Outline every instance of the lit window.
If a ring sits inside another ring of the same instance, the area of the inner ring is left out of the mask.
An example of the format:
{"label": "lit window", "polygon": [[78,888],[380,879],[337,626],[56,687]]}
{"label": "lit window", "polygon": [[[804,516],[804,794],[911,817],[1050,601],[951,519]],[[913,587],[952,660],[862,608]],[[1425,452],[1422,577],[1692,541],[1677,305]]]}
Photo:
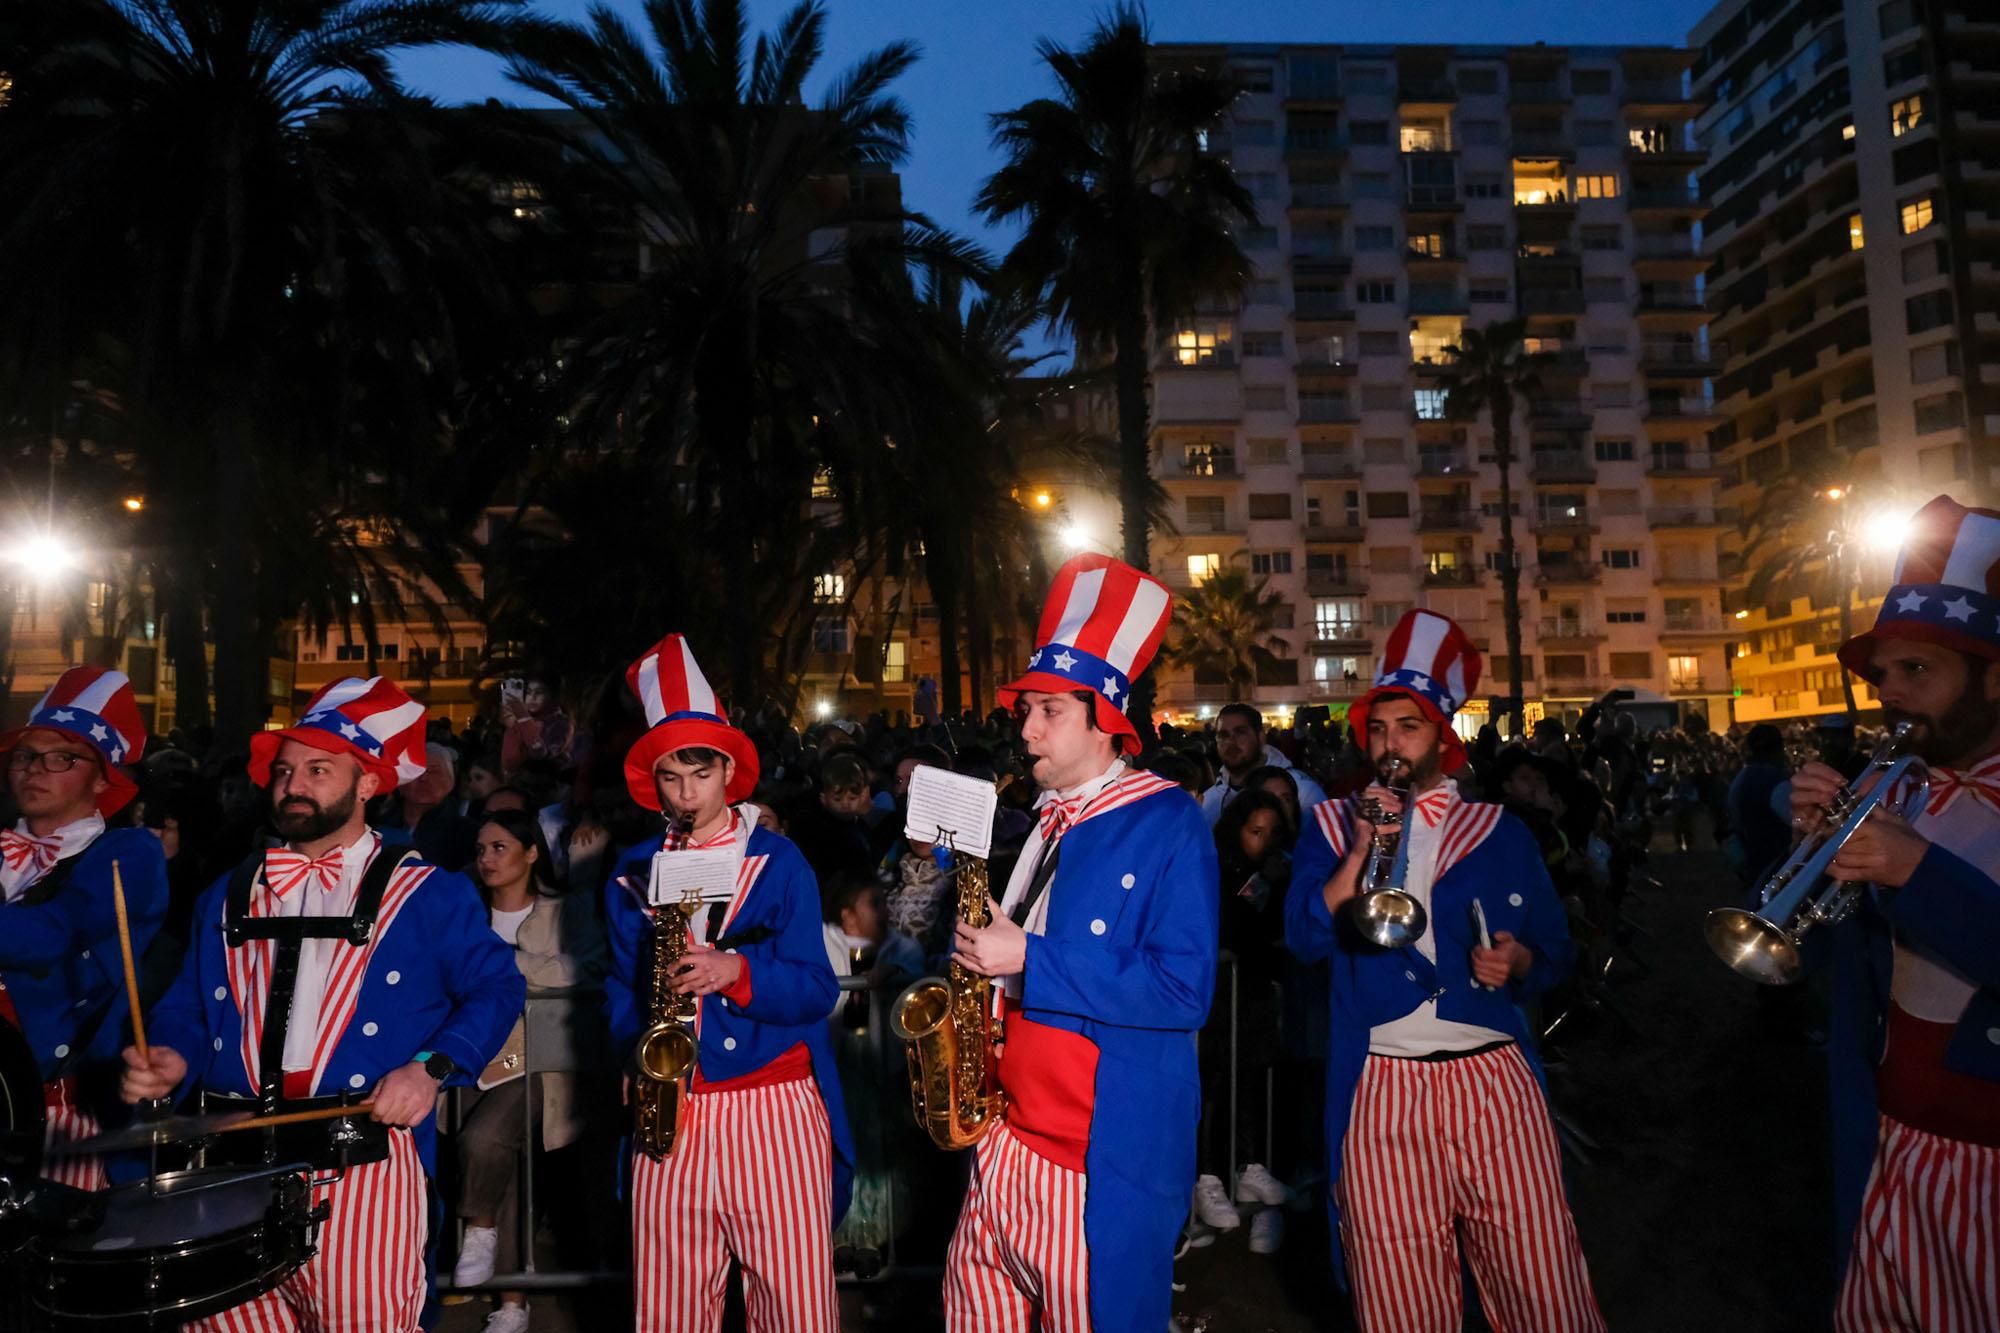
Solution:
{"label": "lit window", "polygon": [[1853,141],[1856,137],[1856,128],[1851,122],[1842,127],[1842,137],[1844,141]]}
{"label": "lit window", "polygon": [[1206,581],[1220,570],[1220,557],[1218,553],[1191,554],[1187,558],[1187,569],[1190,583],[1198,585]]}
{"label": "lit window", "polygon": [[1415,391],[1415,409],[1417,418],[1421,420],[1446,420],[1446,391],[1441,389],[1420,388]]}
{"label": "lit window", "polygon": [[1563,165],[1558,161],[1517,159],[1513,163],[1514,202],[1518,205],[1529,206],[1566,203],[1572,197],[1568,191]]}
{"label": "lit window", "polygon": [[1864,235],[1862,215],[1857,212],[1849,216],[1848,225],[1851,250],[1861,250],[1864,246]]}
{"label": "lit window", "polygon": [[1354,640],[1366,637],[1366,624],[1361,599],[1338,599],[1320,600],[1315,603],[1315,623],[1316,637],[1322,641]]}
{"label": "lit window", "polygon": [[1175,359],[1181,366],[1195,366],[1215,363],[1220,355],[1225,359],[1233,338],[1232,322],[1225,320],[1201,320],[1176,331],[1174,349]]}
{"label": "lit window", "polygon": [[1575,198],[1584,199],[1613,199],[1619,196],[1619,178],[1615,175],[1584,175],[1576,178]]}
{"label": "lit window", "polygon": [[828,467],[821,467],[815,470],[811,491],[811,498],[815,500],[831,500],[839,498],[832,469]]}
{"label": "lit window", "polygon": [[1408,239],[1408,250],[1411,254],[1434,258],[1444,257],[1447,253],[1446,238],[1440,233],[1412,234]]}
{"label": "lit window", "polygon": [[845,599],[845,576],[839,573],[826,573],[814,577],[813,583],[813,598],[816,602],[827,603],[837,603]]}
{"label": "lit window", "polygon": [[1670,655],[1667,660],[1670,688],[1677,690],[1692,690],[1702,688],[1702,676],[1700,658],[1694,655]]}
{"label": "lit window", "polygon": [[885,646],[882,675],[885,682],[901,682],[908,678],[908,666],[907,657],[908,645],[906,640],[892,639]]}
{"label": "lit window", "polygon": [[1904,235],[1913,234],[1930,226],[1933,221],[1933,203],[1931,197],[1927,195],[1904,202],[1900,207],[1901,230]]}
{"label": "lit window", "polygon": [[1915,129],[1923,122],[1925,110],[1921,93],[1895,101],[1891,109],[1891,123],[1893,136],[1900,137]]}

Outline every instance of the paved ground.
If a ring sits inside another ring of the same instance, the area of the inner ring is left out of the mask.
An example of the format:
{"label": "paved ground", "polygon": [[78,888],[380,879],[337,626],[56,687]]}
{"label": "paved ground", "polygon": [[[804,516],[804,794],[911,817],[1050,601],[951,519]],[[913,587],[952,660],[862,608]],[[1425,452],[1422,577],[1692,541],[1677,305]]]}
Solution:
{"label": "paved ground", "polygon": [[[1698,928],[1704,911],[1730,894],[1730,875],[1718,853],[1699,851],[1660,857],[1652,868],[1662,881],[1629,914],[1646,932],[1634,941],[1650,968],[1631,967],[1613,993],[1627,1024],[1606,1016],[1571,1038],[1553,1075],[1558,1107],[1600,1146],[1586,1161],[1569,1163],[1574,1206],[1607,1322],[1617,1333],[1788,1333],[1823,1328],[1830,1281],[1824,1134],[1817,1057],[1805,1042],[1801,1005],[1779,1003],[1726,971],[1703,946]],[[1286,1242],[1272,1257],[1249,1254],[1246,1227],[1188,1255],[1178,1268],[1185,1287],[1174,1304],[1185,1328],[1213,1333],[1295,1333],[1352,1328],[1351,1315],[1327,1276],[1324,1222],[1312,1211],[1289,1215]],[[904,1332],[938,1328],[937,1282],[934,1271],[843,1290],[845,1328]],[[543,1300],[534,1308],[536,1333],[609,1330],[624,1322],[605,1309],[571,1316],[567,1301]],[[478,1330],[484,1307],[469,1304],[449,1311],[441,1333]],[[909,1259],[936,1244],[946,1224],[920,1226]]]}

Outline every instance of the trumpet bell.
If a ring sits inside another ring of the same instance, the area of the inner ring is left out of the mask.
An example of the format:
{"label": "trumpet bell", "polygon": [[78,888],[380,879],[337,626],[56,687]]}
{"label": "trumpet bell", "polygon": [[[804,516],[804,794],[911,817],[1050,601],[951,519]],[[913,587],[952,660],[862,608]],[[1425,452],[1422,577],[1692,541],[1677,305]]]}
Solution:
{"label": "trumpet bell", "polygon": [[1412,943],[1422,936],[1427,926],[1427,914],[1423,906],[1411,895],[1399,889],[1382,889],[1360,895],[1353,900],[1352,919],[1355,928],[1366,939],[1381,948],[1400,948]]}
{"label": "trumpet bell", "polygon": [[1704,935],[1712,951],[1734,971],[1757,982],[1769,985],[1789,985],[1797,982],[1803,974],[1803,965],[1797,943],[1786,931],[1750,910],[1734,907],[1711,909],[1705,920]]}
{"label": "trumpet bell", "polygon": [[696,1038],[684,1024],[673,1022],[655,1025],[642,1035],[635,1057],[639,1070],[645,1077],[662,1082],[676,1082],[690,1071],[696,1060]]}

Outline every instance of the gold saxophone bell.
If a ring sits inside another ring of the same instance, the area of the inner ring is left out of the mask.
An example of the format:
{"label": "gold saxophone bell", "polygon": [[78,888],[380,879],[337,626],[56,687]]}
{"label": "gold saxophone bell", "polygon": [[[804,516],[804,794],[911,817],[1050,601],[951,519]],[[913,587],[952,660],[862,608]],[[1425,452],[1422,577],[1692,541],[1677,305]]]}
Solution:
{"label": "gold saxophone bell", "polygon": [[[994,980],[971,973],[955,960],[948,965],[947,976],[919,979],[904,990],[891,1007],[890,1024],[895,1035],[905,1041],[913,1107],[918,1123],[940,1148],[957,1151],[976,1144],[1004,1117],[1005,1095],[998,1087],[993,1051],[997,1040],[991,1021]],[[989,922],[987,867],[982,858],[962,857],[955,859],[960,917],[973,927]]]}
{"label": "gold saxophone bell", "polygon": [[[688,921],[701,910],[698,898],[690,896],[679,903],[658,908],[651,933],[652,961],[648,991],[648,1023],[634,1051],[635,1077],[632,1082],[635,1146],[656,1161],[672,1153],[688,1079],[698,1061],[698,1044],[694,1034],[695,1000],[672,992],[673,977],[686,954]],[[668,830],[667,846],[670,850],[685,846],[692,829],[692,815],[680,817]]]}

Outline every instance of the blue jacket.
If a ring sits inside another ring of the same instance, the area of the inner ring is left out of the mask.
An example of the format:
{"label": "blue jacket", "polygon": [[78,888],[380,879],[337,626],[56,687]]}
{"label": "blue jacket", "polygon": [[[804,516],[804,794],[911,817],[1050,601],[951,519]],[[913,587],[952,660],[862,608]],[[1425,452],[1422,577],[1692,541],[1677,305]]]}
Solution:
{"label": "blue jacket", "polygon": [[[1367,1057],[1371,1028],[1408,1015],[1435,995],[1440,1019],[1483,1026],[1512,1036],[1540,1079],[1541,1070],[1522,1003],[1565,979],[1574,961],[1567,919],[1532,834],[1522,822],[1490,805],[1454,800],[1447,812],[1438,873],[1431,890],[1428,929],[1435,943],[1435,965],[1414,946],[1387,951],[1368,944],[1328,911],[1322,891],[1351,846],[1356,799],[1323,802],[1310,813],[1295,851],[1291,890],[1286,899],[1286,944],[1302,962],[1329,961],[1330,1007],[1325,1127],[1336,1278],[1346,1286],[1338,1226],[1337,1184],[1354,1093]],[[1529,974],[1503,991],[1489,991],[1472,980],[1469,954],[1478,942],[1470,906],[1477,897],[1491,933],[1509,932],[1535,956]],[[1445,856],[1472,843],[1447,864]]]}
{"label": "blue jacket", "polygon": [[[351,1018],[314,1081],[314,1096],[365,1090],[424,1050],[447,1055],[458,1067],[443,1086],[469,1086],[498,1052],[524,1008],[526,987],[511,950],[492,930],[486,909],[473,885],[462,875],[412,862],[428,872],[405,895],[398,892],[402,871],[385,895]],[[246,1096],[256,1094],[241,1054],[242,1018],[230,990],[222,922],[227,874],[203,893],[194,910],[188,954],[172,987],[148,1017],[148,1040],[181,1053],[189,1064],[188,1086]],[[427,1173],[435,1170],[436,1116],[428,1117],[411,1132]],[[397,856],[399,850],[385,846],[378,855]]]}
{"label": "blue jacket", "polygon": [[[116,1096],[121,1050],[130,1038],[130,1014],[118,942],[111,865],[118,862],[136,961],[157,933],[168,904],[166,865],[158,837],[143,829],[108,829],[67,862],[67,881],[44,902],[35,903],[35,888],[0,909],[0,977],[12,999],[45,1082],[70,1073],[80,1078],[85,1103],[102,1123],[120,1123],[126,1116]],[[75,1049],[94,1022],[83,1051]],[[61,864],[48,873],[64,873]]]}
{"label": "blue jacket", "polygon": [[1946,1050],[1948,1069],[2000,1083],[2000,885],[1991,873],[1934,843],[1902,889],[1869,889],[1853,919],[1821,936],[1834,971],[1828,1045],[1836,1202],[1835,1241],[1844,1271],[1873,1161],[1878,1135],[1875,1078],[1883,1053],[1896,936],[1922,946],[1979,984]]}
{"label": "blue jacket", "polygon": [[1098,1050],[1086,1160],[1085,1225],[1092,1327],[1100,1333],[1164,1328],[1171,1312],[1172,1260],[1196,1176],[1195,1137],[1201,1106],[1195,1042],[1212,1003],[1218,954],[1218,870],[1213,841],[1199,803],[1172,787],[1076,823],[1062,835],[1059,865],[1049,886],[1044,934],[1027,936],[1021,1012],[1032,1021],[1081,1035]]}
{"label": "blue jacket", "polygon": [[[723,1081],[751,1074],[802,1042],[809,1052],[815,1080],[829,1120],[833,1151],[833,1212],[828,1226],[837,1225],[848,1207],[856,1157],[825,1021],[839,998],[838,982],[826,954],[817,881],[802,855],[791,842],[760,827],[750,832],[745,863],[762,858],[725,931],[733,935],[765,927],[771,934],[736,948],[750,969],[751,1001],[741,1008],[717,994],[700,999],[698,1068],[706,1081]],[[615,1058],[628,1061],[646,1022],[648,978],[641,974],[650,919],[643,903],[652,857],[663,847],[662,836],[633,846],[618,859],[605,890],[605,916],[612,960],[605,986],[607,1020]]]}

